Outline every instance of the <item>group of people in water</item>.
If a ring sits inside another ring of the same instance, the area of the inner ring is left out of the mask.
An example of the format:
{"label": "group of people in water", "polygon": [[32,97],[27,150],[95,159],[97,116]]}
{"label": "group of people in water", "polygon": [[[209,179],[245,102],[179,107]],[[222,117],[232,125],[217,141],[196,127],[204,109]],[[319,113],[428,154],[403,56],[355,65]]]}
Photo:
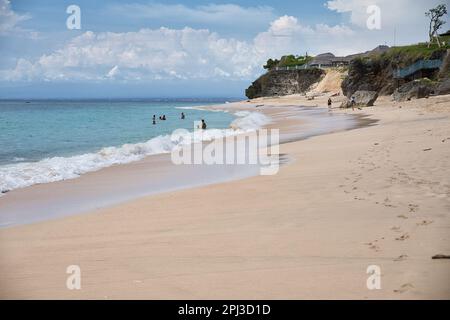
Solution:
{"label": "group of people in water", "polygon": [[[207,127],[206,123],[204,119],[201,120],[201,125],[197,128],[205,130]],[[159,120],[163,121],[167,120],[166,116],[164,115],[160,116],[159,115]],[[186,117],[187,116],[183,113],[185,112],[181,112],[180,119],[184,120]],[[152,121],[153,125],[156,125],[156,115],[153,115]]]}

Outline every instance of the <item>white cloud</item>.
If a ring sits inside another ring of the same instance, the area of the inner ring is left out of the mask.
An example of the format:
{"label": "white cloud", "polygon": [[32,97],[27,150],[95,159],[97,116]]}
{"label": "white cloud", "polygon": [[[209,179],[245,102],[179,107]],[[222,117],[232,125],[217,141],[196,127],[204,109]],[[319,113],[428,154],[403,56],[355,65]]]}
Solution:
{"label": "white cloud", "polygon": [[251,80],[262,71],[262,66],[268,58],[281,56],[287,54],[302,54],[309,48],[314,48],[318,54],[323,50],[329,51],[335,47],[336,42],[341,41],[353,32],[347,27],[339,25],[331,27],[322,23],[313,27],[301,25],[294,16],[282,16],[271,23],[267,31],[259,33],[252,41],[244,41],[231,38],[224,38],[209,30],[188,28],[178,29],[161,28],[157,29],[142,29],[136,32],[114,33],[110,32],[96,33],[88,31],[74,38],[61,48],[51,53],[43,55],[34,61],[19,59],[15,69],[1,72],[0,77],[5,80],[15,81],[20,80],[30,81],[35,80],[53,81],[70,80],[107,80],[128,81],[160,79],[201,79],[218,78]]}
{"label": "white cloud", "polygon": [[143,29],[137,32],[115,33],[108,32],[102,33],[86,32],[72,40],[59,50],[42,56],[33,62],[22,59],[19,60],[15,69],[8,72],[2,72],[2,77],[11,80],[28,80],[32,79],[51,80],[82,80],[86,79],[97,80],[118,78],[122,80],[178,78],[206,78],[217,76],[235,78],[241,78],[260,66],[260,61],[254,59],[254,51],[251,44],[233,39],[221,38],[216,34],[209,31],[186,28],[179,30],[164,28],[157,29]]}
{"label": "white cloud", "polygon": [[[224,37],[207,29],[195,29],[187,27],[180,29],[160,28],[118,33],[108,32],[95,33],[88,31],[72,39],[59,49],[32,60],[19,59],[14,70],[4,70],[0,72],[0,79],[12,81],[31,81],[35,80],[54,81],[68,80],[115,81],[147,81],[155,79],[211,79],[215,78],[247,80],[252,80],[262,72],[262,66],[268,58],[276,58],[288,54],[316,54],[327,52],[343,55],[369,50],[380,44],[392,44],[392,29],[389,25],[394,23],[397,28],[397,37],[408,43],[426,39],[426,26],[415,26],[416,22],[413,18],[425,19],[424,13],[433,3],[415,0],[378,0],[374,1],[382,8],[382,30],[371,31],[366,28],[368,0],[333,0],[325,3],[329,9],[349,16],[349,22],[331,26],[326,24],[304,25],[295,17],[286,15],[273,20],[265,31],[258,33],[252,40],[241,40],[231,37]],[[192,9],[180,5],[176,6],[166,6],[197,19],[223,18],[235,10],[239,13],[242,8],[232,5],[199,7]],[[423,30],[424,36],[410,30]],[[402,38],[402,32],[407,33]]]}
{"label": "white cloud", "polygon": [[[354,34],[348,37],[346,41],[338,45],[342,52],[346,52],[344,45],[361,51],[368,50],[379,44],[396,45],[404,45],[427,41],[428,35],[428,19],[425,15],[425,12],[439,4],[449,2],[445,0],[331,0],[326,2],[325,6],[331,10],[341,14],[345,23],[353,29]],[[368,30],[367,26],[367,20],[371,14],[366,12],[370,5],[376,5],[380,8],[381,22],[381,29]],[[445,18],[447,23],[442,29],[442,31],[448,30],[449,24],[448,14]]]}
{"label": "white cloud", "polygon": [[331,51],[337,54],[344,54],[351,53],[355,48],[346,48],[344,43],[347,41],[349,35],[353,35],[353,31],[349,27],[342,25],[329,26],[325,24],[318,24],[314,26],[304,25],[300,24],[297,18],[290,16],[283,16],[272,22],[268,30],[257,35],[254,40],[254,45],[255,49],[263,57],[279,57],[286,54],[305,54],[306,50],[310,54],[316,54]]}
{"label": "white cloud", "polygon": [[427,20],[425,12],[439,4],[447,2],[446,0],[332,0],[326,2],[325,6],[330,10],[349,15],[349,23],[366,30],[366,22],[369,15],[367,11],[368,6],[372,5],[376,5],[380,8],[381,18],[381,28],[380,32],[391,38],[395,27],[398,34],[408,41],[414,37],[426,37],[427,31]]}
{"label": "white cloud", "polygon": [[29,15],[23,14],[25,15],[18,14],[11,9],[11,4],[9,0],[0,0],[0,36],[20,35],[35,38],[37,35],[37,33],[29,30],[24,29],[19,26],[21,22],[25,21],[31,18]]}
{"label": "white cloud", "polygon": [[273,8],[266,6],[245,7],[234,4],[212,4],[189,7],[182,4],[147,3],[149,4],[127,4],[113,5],[108,9],[114,13],[133,18],[140,18],[151,19],[154,21],[166,21],[190,25],[194,24],[201,25],[206,25],[210,27],[219,25],[234,28],[238,25],[248,27],[257,25],[258,26],[264,25],[276,18]]}

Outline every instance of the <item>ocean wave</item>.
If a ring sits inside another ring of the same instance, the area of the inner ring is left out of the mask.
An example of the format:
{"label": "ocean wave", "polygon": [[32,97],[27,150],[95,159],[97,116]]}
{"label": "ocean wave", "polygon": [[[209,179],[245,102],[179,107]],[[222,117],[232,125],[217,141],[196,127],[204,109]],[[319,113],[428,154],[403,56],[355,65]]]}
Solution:
{"label": "ocean wave", "polygon": [[245,130],[250,130],[256,128],[260,128],[265,125],[271,122],[270,118],[263,114],[258,112],[243,111],[239,111],[233,114],[238,117],[231,124],[231,128],[237,128]]}
{"label": "ocean wave", "polygon": [[41,160],[37,162],[24,162],[6,165],[0,167],[0,192],[3,193],[11,190],[30,186],[36,184],[53,182],[76,178],[83,174],[114,165],[128,163],[140,160],[147,156],[165,153],[169,153],[176,148],[192,142],[209,141],[213,139],[221,138],[246,132],[257,130],[270,121],[269,117],[257,112],[241,112],[234,113],[237,117],[230,125],[231,129],[209,129],[204,131],[198,130],[175,136],[167,135],[155,137],[145,142],[133,144],[127,144],[117,147],[106,147],[94,153],[90,153],[68,157],[54,157]]}
{"label": "ocean wave", "polygon": [[175,109],[188,110],[196,110],[203,111],[207,110],[209,112],[219,112],[226,113],[230,112],[228,110],[218,109],[211,109],[207,107],[197,106],[185,106],[181,107],[175,107]]}

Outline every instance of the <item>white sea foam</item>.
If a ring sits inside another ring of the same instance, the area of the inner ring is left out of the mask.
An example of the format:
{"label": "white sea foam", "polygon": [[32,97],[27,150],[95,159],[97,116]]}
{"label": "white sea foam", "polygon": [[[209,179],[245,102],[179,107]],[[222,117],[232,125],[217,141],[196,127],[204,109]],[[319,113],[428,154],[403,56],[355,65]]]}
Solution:
{"label": "white sea foam", "polygon": [[189,132],[187,136],[180,135],[174,139],[171,135],[157,136],[145,142],[133,144],[127,144],[117,147],[106,147],[95,153],[90,153],[68,157],[56,157],[44,159],[37,162],[25,162],[0,166],[0,192],[4,192],[15,189],[41,183],[46,183],[69,179],[74,179],[85,173],[95,171],[112,165],[129,163],[140,160],[147,156],[151,155],[171,152],[175,148],[184,145],[188,141],[195,142],[206,141],[214,139],[256,130],[265,124],[269,123],[270,119],[261,113],[242,111],[235,114],[238,118],[233,121],[231,125],[232,129],[209,129],[202,132],[200,131]]}
{"label": "white sea foam", "polygon": [[239,118],[237,118],[231,123],[231,127],[246,130],[250,130],[252,129],[259,128],[269,123],[270,123],[270,118],[263,114],[258,112],[243,111],[239,111],[234,114]]}
{"label": "white sea foam", "polygon": [[228,110],[216,109],[209,109],[205,107],[197,106],[198,107],[192,106],[187,106],[183,107],[175,107],[176,109],[187,110],[198,110],[203,111],[207,110],[209,112],[221,112],[226,113],[230,112]]}

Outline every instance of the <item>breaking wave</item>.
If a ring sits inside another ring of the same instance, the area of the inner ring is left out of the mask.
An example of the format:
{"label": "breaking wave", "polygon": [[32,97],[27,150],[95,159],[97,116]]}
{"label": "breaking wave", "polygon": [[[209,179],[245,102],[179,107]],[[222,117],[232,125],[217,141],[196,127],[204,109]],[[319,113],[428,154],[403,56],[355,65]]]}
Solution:
{"label": "breaking wave", "polygon": [[56,157],[48,158],[35,162],[23,162],[0,166],[0,192],[4,193],[11,190],[30,186],[36,184],[53,182],[63,180],[76,178],[83,174],[114,165],[128,163],[140,160],[150,155],[169,153],[176,148],[187,144],[193,142],[207,141],[256,130],[271,121],[268,117],[260,113],[256,112],[241,111],[234,114],[238,117],[231,124],[229,129],[210,129],[203,131],[198,130],[193,132],[188,132],[184,135],[163,135],[155,137],[145,142],[133,144],[126,144],[116,147],[106,147],[94,153],[89,153],[68,157]]}

